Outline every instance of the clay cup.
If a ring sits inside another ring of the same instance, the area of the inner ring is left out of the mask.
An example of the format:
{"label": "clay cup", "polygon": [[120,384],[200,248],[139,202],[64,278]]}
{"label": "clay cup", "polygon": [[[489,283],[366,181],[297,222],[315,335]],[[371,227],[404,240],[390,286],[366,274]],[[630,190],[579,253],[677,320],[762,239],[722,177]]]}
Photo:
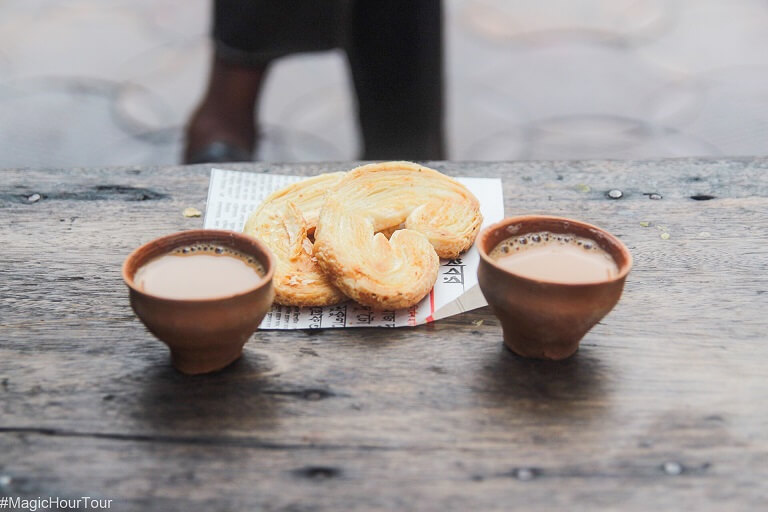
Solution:
{"label": "clay cup", "polygon": [[[133,310],[149,331],[170,348],[173,367],[186,374],[200,374],[218,370],[228,365],[240,357],[243,346],[256,329],[268,311],[274,299],[272,280],[274,269],[273,258],[266,246],[257,239],[235,232],[219,230],[190,230],[169,235],[151,241],[133,251],[123,263],[122,276],[129,289],[130,301]],[[167,253],[178,247],[205,243],[215,244],[230,248],[257,259],[265,270],[264,278],[253,288],[235,295],[204,299],[170,299],[152,295],[138,289],[134,281],[134,275],[139,268],[152,259]]]}
{"label": "clay cup", "polygon": [[[567,218],[535,215],[507,218],[483,230],[478,237],[477,244],[481,258],[478,270],[479,285],[493,313],[501,321],[505,346],[522,357],[558,360],[567,358],[576,352],[583,336],[613,308],[621,296],[626,277],[632,265],[632,257],[625,245],[613,235],[593,225]],[[593,240],[614,259],[619,271],[614,278],[582,284],[566,284],[523,277],[504,269],[489,257],[489,253],[501,242],[511,237],[546,231],[557,234],[568,234]]]}

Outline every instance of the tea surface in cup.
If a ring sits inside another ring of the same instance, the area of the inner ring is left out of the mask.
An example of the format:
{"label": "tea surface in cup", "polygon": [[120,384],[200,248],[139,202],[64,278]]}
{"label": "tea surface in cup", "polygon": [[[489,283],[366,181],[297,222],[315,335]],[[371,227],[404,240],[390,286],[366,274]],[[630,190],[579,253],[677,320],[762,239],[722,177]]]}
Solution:
{"label": "tea surface in cup", "polygon": [[489,253],[489,257],[506,270],[523,277],[550,282],[569,284],[580,284],[603,281],[616,277],[619,272],[618,266],[612,257],[594,241],[587,238],[544,231],[509,238],[502,241]]}
{"label": "tea surface in cup", "polygon": [[257,286],[263,280],[265,273],[263,266],[254,258],[231,248],[212,244],[196,244],[177,248],[153,259],[140,267],[135,273],[134,281],[138,289],[155,296],[172,299],[206,299],[230,296],[245,292]]}

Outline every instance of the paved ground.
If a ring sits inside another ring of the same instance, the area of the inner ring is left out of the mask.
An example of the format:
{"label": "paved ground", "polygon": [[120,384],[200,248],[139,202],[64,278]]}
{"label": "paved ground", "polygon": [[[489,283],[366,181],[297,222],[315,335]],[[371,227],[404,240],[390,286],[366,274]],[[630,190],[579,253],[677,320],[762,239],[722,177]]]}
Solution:
{"label": "paved ground", "polygon": [[[766,155],[768,151],[768,4],[763,0],[479,0],[446,0],[448,77],[449,157],[456,160],[608,158],[649,158],[697,155]],[[210,50],[207,39],[208,5],[207,0],[6,0],[0,2],[0,166],[61,166],[172,163],[179,159],[181,127],[202,91]],[[287,58],[275,67],[266,87],[261,114],[263,129],[260,158],[266,160],[342,160],[356,158],[358,142],[344,56],[331,52]]]}

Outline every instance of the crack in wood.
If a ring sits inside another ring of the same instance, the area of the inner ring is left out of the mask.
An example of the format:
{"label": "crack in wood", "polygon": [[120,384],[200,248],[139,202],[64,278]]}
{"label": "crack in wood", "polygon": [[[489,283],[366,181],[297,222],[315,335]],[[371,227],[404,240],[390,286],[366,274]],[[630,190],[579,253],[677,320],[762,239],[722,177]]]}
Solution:
{"label": "crack in wood", "polygon": [[361,444],[349,444],[287,443],[277,443],[269,442],[250,437],[202,436],[174,436],[155,434],[131,434],[100,432],[87,432],[45,427],[0,427],[0,434],[37,435],[51,437],[96,439],[116,441],[215,446],[273,450],[319,450],[338,451],[345,450],[382,451],[413,450],[409,447],[395,447]]}
{"label": "crack in wood", "polygon": [[[45,200],[91,201],[106,200],[114,200],[134,202],[166,199],[170,195],[147,188],[118,185],[98,185],[82,191],[61,191],[39,192],[31,191],[14,194],[0,194],[0,201],[4,201],[35,205]],[[40,200],[30,203],[29,198],[32,193],[40,195]]]}
{"label": "crack in wood", "polygon": [[327,466],[308,466],[291,471],[296,476],[313,480],[323,480],[340,477],[343,473],[340,468]]}
{"label": "crack in wood", "polygon": [[302,390],[263,390],[262,393],[272,395],[292,396],[295,397],[310,401],[316,401],[334,397],[343,396],[324,389],[304,389]]}
{"label": "crack in wood", "polygon": [[679,464],[679,472],[669,472],[667,464],[645,465],[636,465],[613,471],[590,470],[583,468],[556,468],[522,467],[515,468],[509,471],[487,475],[475,474],[470,477],[476,481],[483,481],[498,478],[512,478],[522,481],[528,481],[541,478],[616,478],[633,477],[656,478],[667,476],[704,476],[712,466],[708,461],[697,465],[687,465]]}

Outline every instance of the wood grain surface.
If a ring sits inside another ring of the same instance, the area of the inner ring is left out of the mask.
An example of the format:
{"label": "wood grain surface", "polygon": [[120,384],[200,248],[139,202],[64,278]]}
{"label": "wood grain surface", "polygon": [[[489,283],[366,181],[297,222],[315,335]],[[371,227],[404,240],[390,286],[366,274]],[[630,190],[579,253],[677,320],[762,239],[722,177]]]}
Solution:
{"label": "wood grain surface", "polygon": [[[245,357],[222,373],[189,378],[172,370],[166,348],[149,334],[131,312],[120,274],[120,263],[133,248],[162,234],[202,226],[202,219],[182,216],[185,207],[204,209],[210,166],[149,168],[0,170],[0,496],[75,498],[85,496],[113,499],[112,511],[325,510],[765,510],[768,506],[768,160],[762,159],[619,162],[432,163],[448,175],[502,177],[507,214],[542,213],[570,216],[605,227],[627,243],[636,260],[619,306],[587,335],[574,358],[557,363],[522,360],[502,348],[500,325],[486,308],[417,328],[258,332],[246,346]],[[226,166],[240,170],[308,175],[353,167],[353,163],[278,165],[258,163]],[[624,192],[620,200],[606,196],[612,188]]]}

